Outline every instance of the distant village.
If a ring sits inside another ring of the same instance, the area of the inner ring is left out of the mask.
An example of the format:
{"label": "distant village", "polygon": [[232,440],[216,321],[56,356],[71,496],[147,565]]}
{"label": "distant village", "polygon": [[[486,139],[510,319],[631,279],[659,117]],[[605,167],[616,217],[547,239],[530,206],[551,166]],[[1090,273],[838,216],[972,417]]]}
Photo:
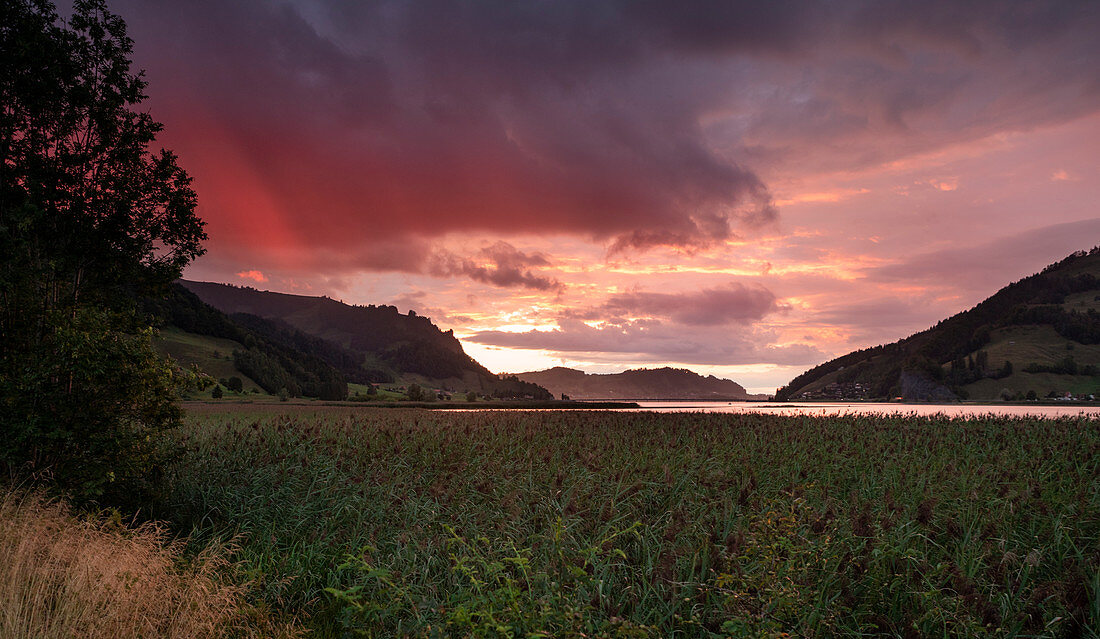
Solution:
{"label": "distant village", "polygon": [[[869,387],[858,382],[839,383],[835,382],[828,384],[820,390],[806,391],[792,398],[796,400],[870,400]],[[1049,401],[1081,402],[1097,400],[1094,394],[1050,391],[1044,398]],[[1009,397],[1002,396],[1002,399],[1010,401],[1037,401],[1041,398],[1032,390],[1026,394],[1018,393]]]}
{"label": "distant village", "polygon": [[852,382],[840,383],[834,382],[817,391],[805,391],[794,398],[798,400],[865,400],[869,398],[869,388],[858,382]]}

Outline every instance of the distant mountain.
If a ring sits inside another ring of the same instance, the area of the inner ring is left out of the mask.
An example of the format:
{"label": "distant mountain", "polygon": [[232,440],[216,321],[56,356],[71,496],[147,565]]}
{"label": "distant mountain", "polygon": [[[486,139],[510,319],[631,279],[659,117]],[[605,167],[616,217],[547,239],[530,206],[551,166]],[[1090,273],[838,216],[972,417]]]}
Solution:
{"label": "distant mountain", "polygon": [[901,397],[914,400],[986,399],[1100,395],[1100,247],[1075,253],[1036,274],[1006,286],[978,305],[898,342],[857,351],[824,363],[802,374],[777,391],[776,399],[871,399]]}
{"label": "distant mountain", "polygon": [[516,374],[518,378],[545,387],[557,398],[564,394],[573,399],[672,399],[695,400],[741,400],[758,397],[749,395],[743,386],[733,381],[712,376],[703,377],[689,370],[665,367],[657,369],[636,369],[614,374],[589,374],[582,371],[563,367],[555,367],[548,370]]}
{"label": "distant mountain", "polygon": [[[428,319],[411,311],[403,315],[393,306],[352,306],[330,298],[287,294],[221,284],[180,280],[182,285],[207,304],[233,317],[243,314],[271,322],[320,340],[326,350],[354,354],[360,374],[374,382],[390,382],[414,376],[441,386],[473,390],[502,397],[550,398],[545,389],[513,378],[498,377],[465,353],[452,331],[442,331]],[[356,374],[340,364],[340,369],[352,380]]]}

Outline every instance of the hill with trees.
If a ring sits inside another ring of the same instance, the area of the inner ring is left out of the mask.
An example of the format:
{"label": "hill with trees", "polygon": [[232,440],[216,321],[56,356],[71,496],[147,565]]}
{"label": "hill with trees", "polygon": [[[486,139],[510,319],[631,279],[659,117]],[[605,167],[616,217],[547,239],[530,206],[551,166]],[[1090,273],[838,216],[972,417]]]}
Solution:
{"label": "hill with trees", "polygon": [[[246,314],[238,314],[230,317],[201,301],[197,296],[178,284],[173,284],[166,296],[143,300],[143,310],[162,325],[191,335],[229,340],[231,350],[224,356],[231,359],[233,368],[267,393],[292,397],[302,396],[330,400],[342,400],[348,397],[348,380],[363,383],[368,381],[369,373],[359,366],[360,358],[339,346],[300,332],[285,324]],[[154,340],[159,349],[184,364],[194,363],[206,373],[219,377],[206,361],[183,361],[177,346],[188,342],[168,332],[165,337]]]}
{"label": "hill with trees", "polygon": [[1046,397],[1085,396],[1100,393],[1100,247],[1075,253],[1035,274],[1007,286],[974,307],[942,321],[928,329],[898,341],[853,352],[808,370],[777,391],[776,399],[878,399],[900,397],[911,400],[992,399],[1032,399]]}
{"label": "hill with trees", "polygon": [[544,387],[556,396],[566,395],[573,399],[669,399],[692,400],[743,400],[758,397],[749,395],[743,386],[733,381],[712,376],[703,377],[689,370],[666,367],[655,369],[635,369],[613,374],[589,374],[582,371],[563,367],[555,367],[545,370],[517,374],[518,378]]}
{"label": "hill with trees", "polygon": [[278,293],[231,285],[180,280],[180,285],[204,303],[228,316],[229,321],[259,330],[269,339],[281,338],[283,343],[315,355],[333,365],[350,381],[388,383],[406,379],[503,398],[550,399],[550,394],[543,388],[513,377],[497,376],[466,354],[451,330],[442,331],[427,318],[410,311],[402,315],[395,306],[381,305],[354,306],[329,298]]}

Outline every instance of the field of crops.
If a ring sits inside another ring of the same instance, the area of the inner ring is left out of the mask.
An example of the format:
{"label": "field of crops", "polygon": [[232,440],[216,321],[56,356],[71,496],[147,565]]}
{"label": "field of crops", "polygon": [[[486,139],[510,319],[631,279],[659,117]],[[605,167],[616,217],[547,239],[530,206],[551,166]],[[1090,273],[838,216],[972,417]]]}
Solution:
{"label": "field of crops", "polygon": [[193,410],[155,515],[174,520],[197,540],[240,533],[242,568],[257,585],[258,604],[303,617],[320,637],[359,632],[368,636],[772,637],[883,634],[890,636],[1097,636],[1100,610],[1100,423],[1087,420],[888,418],[598,412],[435,412],[426,410],[259,406]]}

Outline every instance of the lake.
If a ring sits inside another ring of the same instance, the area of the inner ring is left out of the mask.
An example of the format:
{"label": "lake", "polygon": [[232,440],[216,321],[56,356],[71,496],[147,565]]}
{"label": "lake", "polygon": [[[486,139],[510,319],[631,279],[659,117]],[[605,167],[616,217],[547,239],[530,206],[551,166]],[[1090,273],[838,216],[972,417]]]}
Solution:
{"label": "lake", "polygon": [[[852,402],[730,402],[698,401],[637,401],[642,411],[664,412],[763,413],[781,415],[825,415],[858,414],[909,415],[927,416],[940,414],[948,416],[974,416],[991,415],[1004,416],[1069,417],[1084,416],[1100,419],[1100,405],[1068,405],[960,404],[927,404]],[[615,410],[640,410],[636,409],[610,409]]]}

